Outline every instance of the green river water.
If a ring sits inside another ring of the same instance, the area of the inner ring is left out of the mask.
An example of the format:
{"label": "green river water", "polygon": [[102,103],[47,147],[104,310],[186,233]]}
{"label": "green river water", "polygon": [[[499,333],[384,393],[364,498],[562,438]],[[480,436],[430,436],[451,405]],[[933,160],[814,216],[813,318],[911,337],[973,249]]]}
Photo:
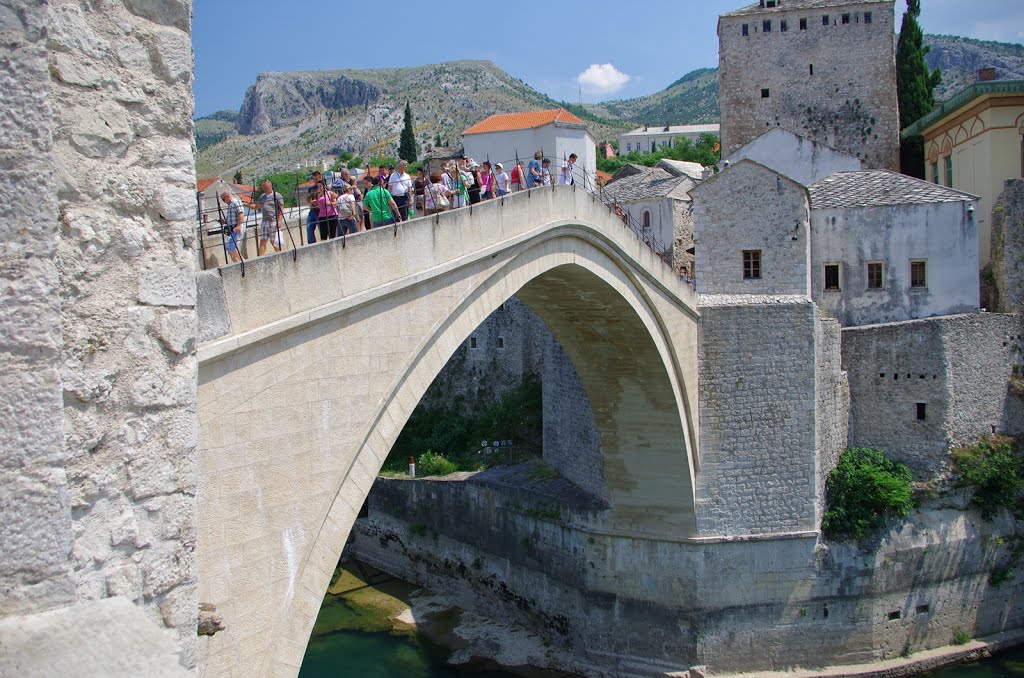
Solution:
{"label": "green river water", "polygon": [[[420,589],[367,568],[357,570],[353,568],[339,573],[324,601],[308,646],[300,672],[300,678],[523,678],[573,678],[572,674],[543,670],[528,666],[511,668],[503,667],[489,661],[477,661],[457,666],[447,665],[446,660],[461,643],[452,630],[458,625],[459,613],[456,609],[438,614],[416,627],[396,623],[393,617],[408,606],[409,601]],[[974,664],[956,666],[921,675],[927,678],[1024,678],[1024,647]]]}

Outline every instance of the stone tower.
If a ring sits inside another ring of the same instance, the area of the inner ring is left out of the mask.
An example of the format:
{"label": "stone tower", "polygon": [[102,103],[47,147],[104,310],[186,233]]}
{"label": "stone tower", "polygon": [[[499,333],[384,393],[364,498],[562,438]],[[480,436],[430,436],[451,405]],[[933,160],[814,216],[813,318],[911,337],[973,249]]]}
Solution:
{"label": "stone tower", "polygon": [[781,127],[860,158],[866,168],[899,169],[899,131],[896,81],[893,1],[855,2],[848,0],[764,0],[719,16],[721,133],[723,158],[773,127]]}

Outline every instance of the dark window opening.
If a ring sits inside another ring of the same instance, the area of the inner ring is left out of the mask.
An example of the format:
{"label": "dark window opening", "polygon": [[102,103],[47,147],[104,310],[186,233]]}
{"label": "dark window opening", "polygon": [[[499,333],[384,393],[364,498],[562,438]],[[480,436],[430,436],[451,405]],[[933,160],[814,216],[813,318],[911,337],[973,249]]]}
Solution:
{"label": "dark window opening", "polygon": [[893,611],[888,614],[888,620],[897,620],[901,618],[901,612],[898,610],[894,611]]}
{"label": "dark window opening", "polygon": [[770,33],[772,30],[772,24],[771,20],[764,20],[762,23],[762,32],[766,33]]}
{"label": "dark window opening", "polygon": [[911,262],[911,277],[910,286],[913,288],[923,288],[927,287],[926,268],[926,261],[921,260]]}
{"label": "dark window opening", "polygon": [[743,250],[743,279],[761,279],[761,250]]}
{"label": "dark window opening", "polygon": [[762,88],[764,89],[761,89],[761,98],[769,98],[770,96],[770,89],[766,88]]}
{"label": "dark window opening", "polygon": [[916,418],[918,421],[922,421],[926,420],[926,403],[916,403]]}
{"label": "dark window opening", "polygon": [[932,179],[935,184],[940,184],[940,179],[939,172],[938,161],[936,161],[931,164]]}
{"label": "dark window opening", "polygon": [[788,30],[788,22],[785,20],[781,20],[780,23],[780,32],[787,32]]}
{"label": "dark window opening", "polygon": [[477,347],[477,340],[475,337],[471,337],[470,340],[470,348],[472,349],[476,349]]}
{"label": "dark window opening", "polygon": [[871,24],[872,22],[872,12],[868,11],[869,12],[865,12],[863,16],[865,25],[866,24]]}
{"label": "dark window opening", "polygon": [[749,36],[749,25],[747,24],[742,24],[742,36]]}
{"label": "dark window opening", "polygon": [[916,614],[925,614],[930,611],[930,607],[927,603],[923,605],[916,606]]}
{"label": "dark window opening", "polygon": [[499,349],[503,349],[504,347],[504,340],[502,337],[498,337],[497,340],[497,348]]}
{"label": "dark window opening", "polygon": [[822,20],[822,25],[825,26],[829,26],[829,15],[825,14],[827,15],[823,15]]}
{"label": "dark window opening", "polygon": [[645,210],[642,215],[642,225],[644,229],[649,229],[651,226],[651,215],[649,211]]}
{"label": "dark window opening", "polygon": [[883,265],[879,262],[869,262],[867,265],[867,289],[882,289],[884,277],[883,274]]}
{"label": "dark window opening", "polygon": [[946,186],[952,188],[953,186],[953,162],[952,155],[945,158],[945,170]]}
{"label": "dark window opening", "polygon": [[885,373],[879,373],[879,378],[883,378],[885,377]]}
{"label": "dark window opening", "polygon": [[807,30],[808,23],[806,18],[801,18],[799,21],[799,26],[800,30]]}
{"label": "dark window opening", "polygon": [[814,74],[814,68],[813,64],[810,64],[809,67],[809,72],[810,76],[813,76]]}
{"label": "dark window opening", "polygon": [[841,23],[844,24],[849,24],[850,22],[850,14],[846,13],[845,13],[841,15]]}
{"label": "dark window opening", "polygon": [[840,290],[840,268],[838,264],[825,264],[824,269],[824,289],[827,291],[836,291]]}
{"label": "dark window opening", "polygon": [[775,7],[776,5],[777,0],[766,0],[765,5],[766,7],[771,8]]}

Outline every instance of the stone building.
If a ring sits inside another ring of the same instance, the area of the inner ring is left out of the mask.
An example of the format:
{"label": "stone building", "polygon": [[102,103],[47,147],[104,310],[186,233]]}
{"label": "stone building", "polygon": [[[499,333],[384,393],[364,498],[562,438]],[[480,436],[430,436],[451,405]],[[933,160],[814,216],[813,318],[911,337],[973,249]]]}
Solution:
{"label": "stone building", "polygon": [[899,131],[894,44],[894,2],[852,2],[848,0],[763,0],[723,15],[719,18],[722,153],[725,158],[772,127],[781,127],[860,158],[868,168],[899,169]]}
{"label": "stone building", "polygon": [[722,164],[733,164],[743,159],[749,159],[776,171],[806,186],[835,172],[862,170],[862,164],[859,158],[837,150],[808,138],[778,127],[773,127],[737,150],[727,157]]}
{"label": "stone building", "polygon": [[671,250],[674,265],[678,271],[684,265],[688,271],[692,270],[692,255],[686,252],[693,244],[693,224],[689,191],[702,179],[705,170],[699,164],[662,160],[654,168],[631,164],[623,168],[602,190],[602,200],[620,205],[624,213],[657,243],[656,248],[664,252]]}
{"label": "stone building", "polygon": [[976,311],[979,307],[978,244],[974,196],[885,170],[834,173],[806,187],[782,174],[750,160],[742,160],[692,190],[698,289],[705,294],[808,294],[826,314],[850,326]]}
{"label": "stone building", "polygon": [[997,292],[994,306],[995,310],[1020,313],[1024,310],[1024,179],[1006,180],[1004,190],[996,200],[996,204],[992,216],[992,279]]}
{"label": "stone building", "polygon": [[1024,177],[1024,81],[980,81],[964,89],[930,113],[904,130],[903,137],[924,136],[926,163],[926,178],[932,182],[979,195],[980,266],[985,267],[991,259],[991,212],[1006,180]]}

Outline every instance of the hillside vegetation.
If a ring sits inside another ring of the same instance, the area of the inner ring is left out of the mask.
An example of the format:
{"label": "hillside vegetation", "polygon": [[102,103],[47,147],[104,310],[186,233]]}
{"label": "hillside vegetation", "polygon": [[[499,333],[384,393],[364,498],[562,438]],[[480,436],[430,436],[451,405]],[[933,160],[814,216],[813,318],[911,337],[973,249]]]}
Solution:
{"label": "hillside vegetation", "polygon": [[[461,146],[461,130],[495,113],[544,109],[565,106],[586,121],[596,141],[613,140],[623,131],[641,124],[693,124],[718,122],[718,69],[693,70],[657,93],[648,96],[579,106],[555,101],[487,61],[460,61],[397,69],[338,70],[288,73],[262,73],[248,91],[238,113],[224,110],[196,121],[197,171],[200,176],[232,175],[239,168],[247,179],[270,172],[292,170],[314,164],[325,155],[336,156],[346,152],[365,158],[395,155],[402,125],[405,102],[409,100],[415,121],[415,133],[421,152],[439,137],[443,145]],[[933,35],[925,36],[929,68],[941,67],[944,79],[936,92],[937,100],[944,100],[975,80],[978,68],[996,66],[998,79],[1024,79],[1024,49],[1022,45]]]}

